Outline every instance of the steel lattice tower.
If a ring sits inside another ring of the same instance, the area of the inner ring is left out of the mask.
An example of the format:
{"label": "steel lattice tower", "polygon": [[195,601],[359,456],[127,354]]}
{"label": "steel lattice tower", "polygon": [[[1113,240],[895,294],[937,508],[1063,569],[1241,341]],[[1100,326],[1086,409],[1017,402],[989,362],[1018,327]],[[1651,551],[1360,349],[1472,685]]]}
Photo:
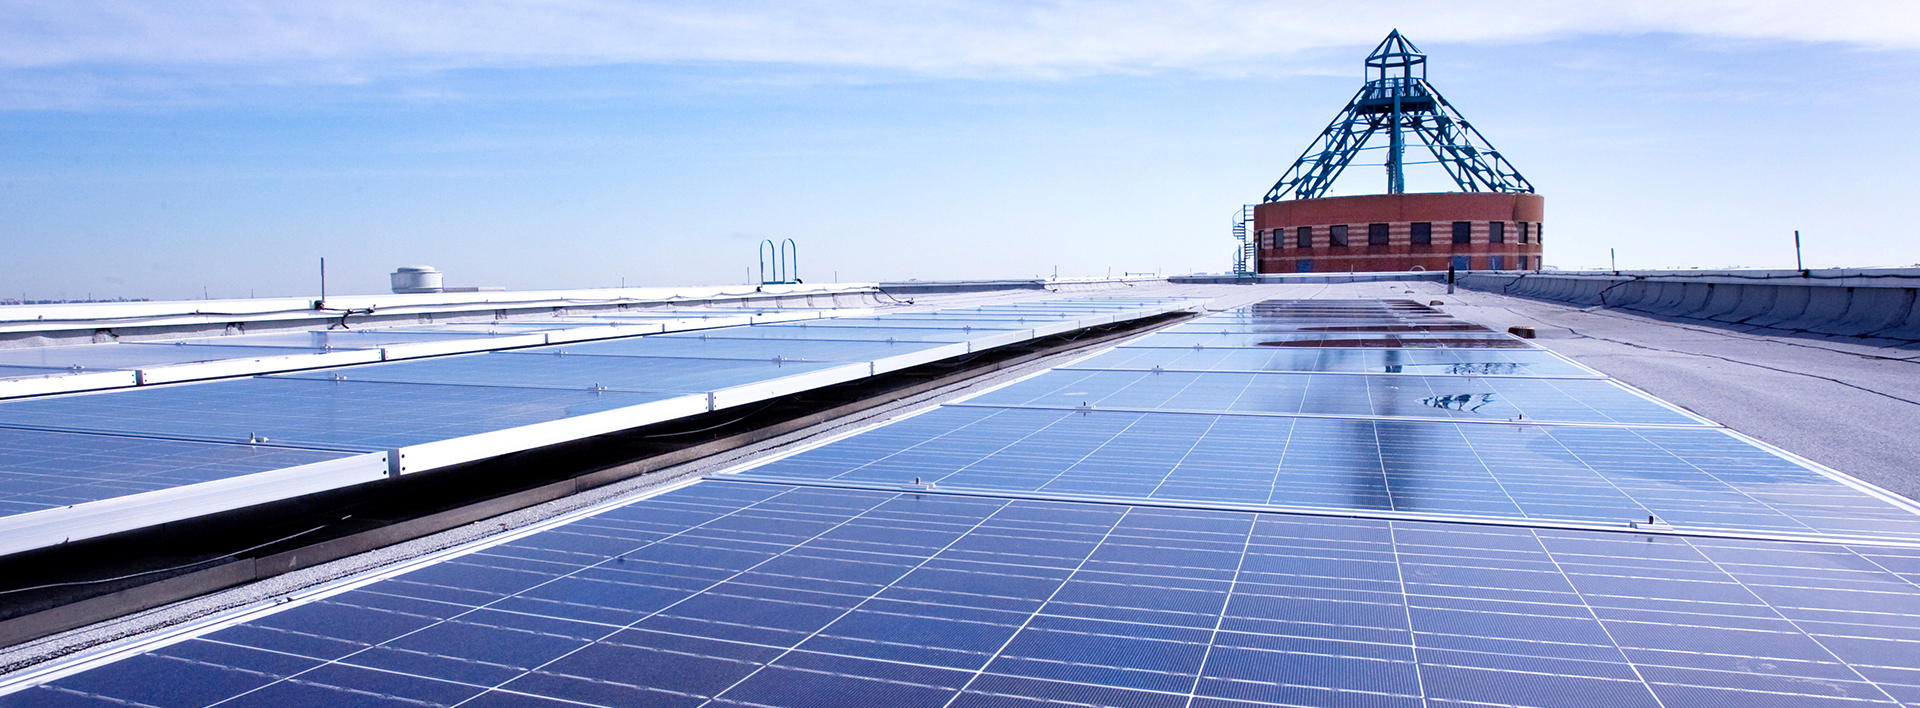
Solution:
{"label": "steel lattice tower", "polygon": [[1420,140],[1464,192],[1534,193],[1534,188],[1426,79],[1426,57],[1395,29],[1366,58],[1366,83],[1265,196],[1263,202],[1321,198],[1360,151],[1377,136],[1386,138],[1388,194],[1405,194],[1404,166],[1408,135]]}

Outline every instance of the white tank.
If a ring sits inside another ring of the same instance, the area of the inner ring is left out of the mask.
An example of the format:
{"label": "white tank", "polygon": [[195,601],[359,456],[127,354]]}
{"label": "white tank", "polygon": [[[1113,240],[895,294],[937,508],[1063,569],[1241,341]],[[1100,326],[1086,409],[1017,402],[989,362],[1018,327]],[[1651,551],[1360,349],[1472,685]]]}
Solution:
{"label": "white tank", "polygon": [[391,288],[394,293],[437,293],[443,290],[443,274],[430,266],[402,266],[390,275]]}

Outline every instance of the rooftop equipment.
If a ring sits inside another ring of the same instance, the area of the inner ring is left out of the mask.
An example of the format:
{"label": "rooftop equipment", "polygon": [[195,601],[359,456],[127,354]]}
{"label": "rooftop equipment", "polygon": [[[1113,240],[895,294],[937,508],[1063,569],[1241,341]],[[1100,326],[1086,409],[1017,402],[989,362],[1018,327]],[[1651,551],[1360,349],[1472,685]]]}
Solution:
{"label": "rooftop equipment", "polygon": [[390,275],[391,288],[393,292],[399,294],[422,293],[438,293],[444,291],[443,282],[444,274],[429,266],[402,266]]}

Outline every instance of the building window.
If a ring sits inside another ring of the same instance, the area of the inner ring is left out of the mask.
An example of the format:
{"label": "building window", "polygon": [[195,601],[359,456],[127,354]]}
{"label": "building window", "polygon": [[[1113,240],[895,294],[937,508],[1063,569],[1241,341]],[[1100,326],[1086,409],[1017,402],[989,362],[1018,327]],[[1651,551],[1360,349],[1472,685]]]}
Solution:
{"label": "building window", "polygon": [[1313,272],[1313,260],[1303,259],[1296,262],[1296,272],[1301,273],[1309,273]]}
{"label": "building window", "polygon": [[1411,243],[1415,245],[1431,245],[1431,240],[1432,226],[1431,222],[1415,222],[1411,224]]}
{"label": "building window", "polygon": [[1504,256],[1490,256],[1490,269],[1495,270],[1501,270],[1505,269]]}
{"label": "building window", "polygon": [[1368,246],[1385,246],[1389,244],[1389,225],[1385,223],[1374,223],[1368,225]]}
{"label": "building window", "polygon": [[[1505,222],[1497,222],[1489,222],[1489,243],[1496,244],[1505,243]],[[1494,269],[1500,269],[1496,265]]]}
{"label": "building window", "polygon": [[1470,270],[1470,258],[1467,256],[1456,256],[1452,258],[1451,268],[1455,270]]}
{"label": "building window", "polygon": [[[1528,270],[1529,257],[1523,255],[1517,257],[1517,269],[1523,271]],[[1523,226],[1523,234],[1525,230]]]}
{"label": "building window", "polygon": [[1348,245],[1348,225],[1335,225],[1330,227],[1330,238],[1329,245],[1336,247],[1343,247]]}
{"label": "building window", "polygon": [[1457,221],[1452,223],[1452,243],[1457,244],[1467,244],[1471,243],[1471,222],[1463,221]]}
{"label": "building window", "polygon": [[1535,243],[1540,244],[1544,243],[1544,223],[1535,223]]}
{"label": "building window", "polygon": [[1296,246],[1299,248],[1312,248],[1312,234],[1313,228],[1309,226],[1304,226],[1296,228]]}
{"label": "building window", "polygon": [[[1519,222],[1521,228],[1520,231],[1520,243],[1525,244],[1530,243],[1530,228],[1531,224],[1528,222]],[[1524,266],[1520,269],[1524,270]]]}

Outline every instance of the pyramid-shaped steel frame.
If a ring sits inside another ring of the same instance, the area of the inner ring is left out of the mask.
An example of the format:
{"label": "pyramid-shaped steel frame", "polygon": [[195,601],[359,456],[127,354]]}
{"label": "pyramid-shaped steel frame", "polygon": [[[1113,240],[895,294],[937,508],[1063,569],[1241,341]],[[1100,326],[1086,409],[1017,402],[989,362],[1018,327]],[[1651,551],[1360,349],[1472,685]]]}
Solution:
{"label": "pyramid-shaped steel frame", "polygon": [[1534,188],[1460,113],[1425,80],[1426,56],[1394,29],[1367,57],[1367,83],[1271,189],[1262,201],[1321,198],[1372,137],[1383,134],[1389,139],[1387,163],[1388,193],[1399,194],[1405,192],[1404,163],[1407,133],[1419,138],[1464,192],[1532,193]]}

